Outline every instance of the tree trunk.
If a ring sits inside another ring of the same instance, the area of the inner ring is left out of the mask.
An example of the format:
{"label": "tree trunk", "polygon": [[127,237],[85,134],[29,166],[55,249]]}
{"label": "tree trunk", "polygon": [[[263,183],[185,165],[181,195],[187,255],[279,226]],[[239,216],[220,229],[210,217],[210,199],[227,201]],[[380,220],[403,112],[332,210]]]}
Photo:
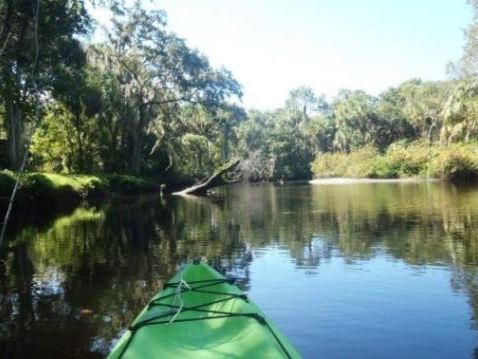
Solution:
{"label": "tree trunk", "polygon": [[229,160],[229,141],[230,129],[229,124],[225,124],[223,130],[222,156],[222,160],[225,161]]}
{"label": "tree trunk", "polygon": [[133,135],[133,145],[131,157],[131,163],[130,170],[132,174],[137,175],[140,173],[141,157],[141,150],[143,142],[143,137],[141,133],[138,133],[141,131],[136,131]]}
{"label": "tree trunk", "polygon": [[432,141],[433,134],[433,130],[434,130],[437,124],[436,122],[432,121],[431,125],[429,127],[427,134],[428,143],[430,144]]}
{"label": "tree trunk", "polygon": [[85,173],[86,168],[86,164],[84,148],[83,144],[81,120],[81,111],[78,107],[75,111],[75,125],[76,135],[78,143],[78,158],[79,162],[78,165],[78,169],[80,173]]}
{"label": "tree trunk", "polygon": [[24,153],[24,116],[21,104],[25,101],[22,89],[24,90],[25,84],[22,78],[23,68],[20,60],[24,55],[24,42],[27,37],[30,19],[26,17],[19,18],[18,31],[15,40],[11,48],[15,50],[11,58],[5,62],[3,66],[4,78],[5,83],[1,87],[5,86],[4,100],[6,113],[7,145],[7,153],[10,169],[17,170],[20,168]]}
{"label": "tree trunk", "polygon": [[187,188],[181,191],[172,193],[175,195],[188,195],[195,194],[199,195],[204,194],[210,189],[228,183],[224,180],[222,176],[226,173],[234,169],[240,162],[238,159],[222,168],[215,173],[206,180],[196,185]]}
{"label": "tree trunk", "polygon": [[22,160],[24,152],[23,123],[22,112],[18,104],[11,97],[5,98],[6,116],[7,138],[7,153],[9,165],[9,168],[13,170],[18,170]]}
{"label": "tree trunk", "polygon": [[144,113],[143,106],[140,106],[138,113],[138,122],[136,127],[133,132],[133,138],[131,159],[130,170],[132,174],[137,175],[140,173],[141,165],[142,149],[144,140],[143,127],[144,117]]}

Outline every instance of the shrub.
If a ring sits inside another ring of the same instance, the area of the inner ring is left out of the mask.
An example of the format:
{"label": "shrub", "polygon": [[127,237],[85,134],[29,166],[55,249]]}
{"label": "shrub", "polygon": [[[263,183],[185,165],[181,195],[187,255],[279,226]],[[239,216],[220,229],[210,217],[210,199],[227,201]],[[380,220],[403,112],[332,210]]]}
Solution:
{"label": "shrub", "polygon": [[[102,176],[86,175],[66,175],[43,173],[29,173],[22,176],[20,189],[18,193],[18,200],[33,199],[38,199],[50,201],[77,201],[81,199],[87,199],[100,198],[105,196],[109,193],[132,194],[137,194],[158,191],[158,186],[154,182],[141,178],[124,175],[106,175]],[[8,171],[4,171],[0,173],[0,196],[5,198],[11,195],[15,182],[14,174]]]}
{"label": "shrub", "polygon": [[319,178],[336,177],[373,177],[374,173],[373,164],[376,158],[379,154],[377,148],[369,146],[348,153],[323,153],[318,155],[312,164],[312,171],[315,177]]}
{"label": "shrub", "polygon": [[384,156],[377,156],[374,160],[372,166],[371,171],[368,177],[371,178],[399,178],[399,169],[392,165],[392,167]]}
{"label": "shrub", "polygon": [[[50,197],[54,195],[56,187],[52,181],[44,175],[37,173],[26,175],[22,181],[21,188],[25,191],[27,191],[29,195],[37,197]],[[73,189],[70,185],[70,188],[73,192]]]}
{"label": "shrub", "polygon": [[315,159],[312,164],[311,170],[316,178],[340,177],[344,175],[344,170],[342,167],[345,161],[347,155],[342,153],[320,153]]}
{"label": "shrub", "polygon": [[355,178],[366,177],[370,178],[374,176],[374,163],[376,159],[379,155],[378,149],[372,146],[368,146],[363,148],[350,152],[346,160],[347,164],[345,172],[345,176]]}
{"label": "shrub", "polygon": [[423,142],[416,142],[410,144],[402,143],[392,144],[382,156],[375,147],[367,147],[348,153],[327,153],[318,155],[312,165],[312,170],[316,178],[325,177],[358,177],[381,178],[411,177],[416,176],[442,178],[453,182],[462,181],[472,181],[478,179],[478,144],[456,144],[449,146],[431,146]]}
{"label": "shrub", "polygon": [[108,183],[109,190],[112,192],[124,194],[137,194],[147,192],[152,192],[158,189],[158,185],[153,182],[145,179],[132,176],[124,175],[114,175],[108,175],[104,177]]}
{"label": "shrub", "polygon": [[9,171],[3,171],[1,172],[0,173],[0,195],[3,196],[9,196],[13,190],[16,180],[13,173]]}
{"label": "shrub", "polygon": [[478,162],[477,157],[470,146],[456,145],[444,148],[433,160],[430,172],[431,177],[443,178],[453,182],[470,181],[475,181],[478,177]]}
{"label": "shrub", "polygon": [[407,177],[423,175],[427,173],[430,161],[435,155],[432,147],[418,143],[407,146],[390,146],[384,155],[386,163],[392,172],[396,172],[401,177]]}

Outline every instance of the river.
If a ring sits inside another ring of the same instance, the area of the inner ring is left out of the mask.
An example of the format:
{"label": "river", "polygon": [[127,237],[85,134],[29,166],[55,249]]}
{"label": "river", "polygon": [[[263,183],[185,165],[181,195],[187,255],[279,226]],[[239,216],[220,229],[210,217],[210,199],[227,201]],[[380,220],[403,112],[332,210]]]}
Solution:
{"label": "river", "polygon": [[104,357],[113,343],[157,290],[184,263],[197,258],[205,258],[239,278],[239,284],[276,324],[306,358],[471,358],[478,352],[478,188],[425,183],[296,184],[284,185],[236,185],[221,189],[210,198],[151,197],[116,201],[100,205],[88,205],[55,213],[38,211],[24,218],[18,212],[8,239],[0,252],[0,358],[89,358]]}

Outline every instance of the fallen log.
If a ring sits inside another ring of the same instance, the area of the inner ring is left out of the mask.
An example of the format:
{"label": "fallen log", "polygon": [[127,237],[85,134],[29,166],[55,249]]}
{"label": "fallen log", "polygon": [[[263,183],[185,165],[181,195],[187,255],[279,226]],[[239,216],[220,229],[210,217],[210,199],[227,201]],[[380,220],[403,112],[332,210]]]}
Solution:
{"label": "fallen log", "polygon": [[198,184],[192,186],[180,191],[172,193],[175,195],[202,195],[206,194],[209,189],[229,183],[234,183],[224,180],[223,175],[237,167],[240,162],[238,159],[224,166],[204,181]]}

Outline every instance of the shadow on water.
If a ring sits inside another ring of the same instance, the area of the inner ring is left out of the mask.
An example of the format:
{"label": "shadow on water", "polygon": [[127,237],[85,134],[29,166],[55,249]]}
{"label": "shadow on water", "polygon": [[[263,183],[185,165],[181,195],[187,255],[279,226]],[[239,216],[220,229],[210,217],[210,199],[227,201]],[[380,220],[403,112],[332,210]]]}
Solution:
{"label": "shadow on water", "polygon": [[[247,254],[236,260],[232,256],[245,251],[244,245],[238,238],[238,227],[232,224],[225,227],[227,243],[218,238],[224,233],[208,220],[203,224],[197,222],[206,218],[213,220],[222,210],[216,204],[170,201],[166,204],[160,197],[121,205],[117,203],[99,208],[78,208],[73,213],[58,217],[48,226],[26,226],[8,241],[3,249],[0,264],[0,357],[51,357],[103,356],[121,329],[126,327],[147,301],[160,287],[161,281],[175,273],[179,264],[203,256],[220,263],[230,269],[247,266]],[[61,334],[62,341],[57,340]]]}
{"label": "shadow on water", "polygon": [[478,311],[478,191],[474,188],[458,188],[436,183],[414,184],[374,184],[327,186],[309,186],[237,185],[220,190],[213,199],[169,198],[152,197],[111,203],[95,207],[82,207],[56,215],[37,215],[38,221],[24,221],[18,216],[13,230],[0,255],[0,357],[103,357],[114,341],[166,279],[173,275],[180,264],[203,257],[223,267],[229,272],[241,278],[240,285],[246,290],[251,289],[250,272],[251,264],[270,249],[278,248],[287,253],[295,268],[312,274],[334,258],[342,258],[346,264],[362,263],[378,258],[400,261],[411,267],[447,267],[450,272],[449,287],[453,292],[466,294],[472,312],[471,323],[476,330]]}

